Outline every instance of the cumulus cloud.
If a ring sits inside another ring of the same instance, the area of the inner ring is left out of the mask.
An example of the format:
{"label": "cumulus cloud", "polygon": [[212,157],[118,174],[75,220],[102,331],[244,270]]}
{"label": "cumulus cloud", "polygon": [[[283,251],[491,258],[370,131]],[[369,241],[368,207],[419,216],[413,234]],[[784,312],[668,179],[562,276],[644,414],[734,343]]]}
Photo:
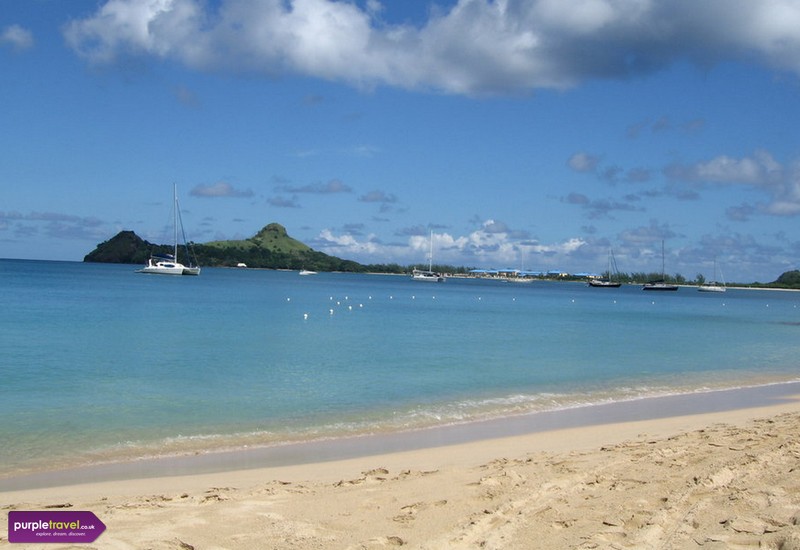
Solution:
{"label": "cumulus cloud", "polygon": [[346,193],[351,193],[353,189],[339,180],[335,179],[324,183],[317,183],[300,186],[283,185],[278,187],[278,190],[291,193],[327,194]]}
{"label": "cumulus cloud", "polygon": [[313,242],[315,248],[338,256],[370,262],[379,257],[385,262],[397,262],[404,264],[426,261],[429,256],[432,238],[434,263],[491,267],[518,265],[524,256],[525,266],[542,268],[558,266],[578,254],[588,243],[579,237],[571,237],[559,242],[543,243],[531,238],[525,231],[512,229],[502,222],[490,219],[485,221],[476,229],[463,235],[457,235],[445,230],[432,232],[426,227],[420,226],[408,227],[397,233],[406,239],[401,243],[382,243],[374,234],[360,235],[361,231],[356,231],[346,228],[338,232],[331,229],[324,229]]}
{"label": "cumulus cloud", "polygon": [[674,179],[695,182],[707,182],[729,184],[738,183],[754,185],[763,185],[768,184],[781,176],[782,167],[770,154],[764,151],[758,151],[751,157],[735,158],[724,155],[690,165],[673,164],[665,169],[665,174]]}
{"label": "cumulus cloud", "polygon": [[24,237],[38,234],[41,230],[50,238],[87,240],[103,238],[106,223],[96,217],[85,217],[55,212],[31,212],[24,214],[17,211],[0,212],[0,232],[7,231],[11,232],[18,237]]}
{"label": "cumulus cloud", "polygon": [[622,232],[619,236],[620,241],[627,246],[635,248],[641,248],[645,246],[652,246],[659,244],[659,256],[660,254],[660,243],[665,240],[673,238],[677,236],[673,229],[666,223],[660,223],[656,220],[651,220],[649,225],[629,229]]}
{"label": "cumulus cloud", "polygon": [[378,190],[373,190],[359,197],[358,201],[369,203],[374,203],[379,205],[379,211],[382,213],[386,213],[391,211],[394,209],[394,205],[398,202],[397,196],[393,194]]}
{"label": "cumulus cloud", "polygon": [[704,66],[725,61],[757,62],[776,69],[800,73],[800,4],[792,0],[715,0],[699,3],[688,0],[459,0],[448,8],[431,9],[429,19],[418,25],[383,21],[379,2],[370,0],[363,9],[355,3],[326,0],[222,0],[217,4],[197,0],[107,0],[94,14],[69,22],[63,30],[67,41],[75,51],[93,63],[111,63],[123,56],[140,55],[173,60],[201,70],[228,70],[269,74],[293,73],[368,87],[383,85],[412,89],[433,89],[455,94],[501,94],[526,92],[538,88],[566,88],[594,78],[626,78],[663,69],[678,60],[691,60]]}
{"label": "cumulus cloud", "polygon": [[268,204],[280,208],[300,208],[296,195],[288,198],[281,196],[275,196],[277,197],[272,197],[267,200]]}
{"label": "cumulus cloud", "polygon": [[579,152],[572,155],[569,159],[567,164],[573,171],[584,173],[590,173],[596,170],[600,160],[598,157],[585,152]]}
{"label": "cumulus cloud", "polygon": [[639,138],[644,132],[648,130],[653,134],[657,134],[671,131],[676,129],[686,134],[694,134],[699,132],[705,127],[705,120],[700,118],[690,120],[677,126],[666,116],[662,116],[654,121],[647,120],[638,122],[629,126],[626,132],[627,137],[634,139]]}
{"label": "cumulus cloud", "polygon": [[671,165],[665,169],[665,174],[675,180],[697,184],[734,185],[743,185],[768,196],[767,200],[754,205],[746,205],[728,208],[728,217],[733,220],[744,221],[757,211],[763,214],[779,216],[792,216],[800,214],[800,163],[796,162],[788,166],[781,164],[768,151],[757,151],[752,155],[740,158],[735,158],[724,155],[689,165]]}
{"label": "cumulus cloud", "polygon": [[567,162],[567,166],[575,172],[595,175],[601,180],[610,184],[615,184],[620,182],[629,183],[641,183],[648,182],[651,178],[651,172],[648,168],[638,167],[627,170],[617,165],[601,166],[601,157],[585,152],[577,152],[570,157]]}
{"label": "cumulus cloud", "polygon": [[393,194],[378,190],[374,190],[367,193],[361,196],[358,200],[362,202],[375,203],[380,203],[389,204],[397,202],[397,197]]}
{"label": "cumulus cloud", "polygon": [[377,254],[382,254],[387,250],[377,241],[375,236],[371,234],[359,240],[357,235],[347,232],[337,236],[331,229],[326,228],[321,231],[317,238],[313,240],[314,247],[335,255],[348,258],[369,258],[373,257]]}
{"label": "cumulus cloud", "polygon": [[587,215],[589,219],[609,218],[612,211],[641,211],[644,209],[634,205],[629,202],[623,202],[607,199],[598,199],[592,200],[584,194],[572,192],[561,200],[565,203],[579,206],[587,211]]}
{"label": "cumulus cloud", "polygon": [[230,184],[226,182],[216,182],[216,183],[208,185],[199,184],[192,189],[190,193],[193,196],[199,197],[214,198],[224,197],[245,198],[253,196],[253,190],[237,190]]}
{"label": "cumulus cloud", "polygon": [[8,45],[16,51],[21,51],[33,47],[34,41],[32,33],[28,30],[16,24],[3,28],[0,32],[0,45]]}

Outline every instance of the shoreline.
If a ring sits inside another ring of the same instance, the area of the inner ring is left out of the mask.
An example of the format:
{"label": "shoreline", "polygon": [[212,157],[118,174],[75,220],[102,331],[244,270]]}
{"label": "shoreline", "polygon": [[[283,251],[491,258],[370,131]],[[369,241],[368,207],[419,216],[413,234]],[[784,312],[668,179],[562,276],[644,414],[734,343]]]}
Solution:
{"label": "shoreline", "polygon": [[288,467],[306,467],[311,465],[399,453],[418,452],[462,445],[485,444],[501,439],[540,436],[547,433],[569,430],[587,430],[634,422],[661,422],[668,424],[691,416],[714,415],[775,407],[800,405],[800,380],[731,389],[718,389],[579,406],[388,433],[340,437],[229,450],[221,450],[111,462],[47,471],[42,471],[0,478],[0,495],[7,492],[79,485],[90,483],[155,479],[163,477],[188,477],[202,475],[224,475],[231,472]]}
{"label": "shoreline", "polygon": [[[689,411],[645,406],[646,418],[627,417],[620,411],[585,415],[571,427],[558,422],[534,432],[381,453],[333,460],[176,475],[164,471],[161,477],[83,480],[80,484],[0,492],[0,510],[84,510],[93,512],[107,527],[96,543],[105,548],[150,548],[162,550],[201,548],[241,550],[256,548],[307,550],[323,548],[375,549],[398,546],[417,549],[640,548],[724,548],[739,547],[800,548],[800,468],[796,468],[800,450],[800,394],[796,384],[777,393],[729,395]],[[28,548],[46,550],[53,545],[33,544]],[[7,541],[7,532],[0,531],[0,545]]]}

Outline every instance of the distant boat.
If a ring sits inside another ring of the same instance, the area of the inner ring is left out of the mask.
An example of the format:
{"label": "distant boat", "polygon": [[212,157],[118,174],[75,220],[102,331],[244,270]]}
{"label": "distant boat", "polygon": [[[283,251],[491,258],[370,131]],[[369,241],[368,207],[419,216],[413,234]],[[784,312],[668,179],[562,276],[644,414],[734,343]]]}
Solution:
{"label": "distant boat", "polygon": [[314,275],[318,273],[315,271],[303,269],[301,271],[300,269],[299,275],[304,276]]}
{"label": "distant boat", "polygon": [[642,289],[649,291],[678,291],[678,285],[668,283],[663,280],[655,280],[644,284]]}
{"label": "distant boat", "polygon": [[715,259],[714,264],[714,279],[709,283],[704,283],[698,287],[698,291],[703,292],[715,292],[719,293],[726,292],[725,282],[720,270],[720,278],[723,282],[721,284],[717,282],[717,265]]}
{"label": "distant boat", "polygon": [[196,276],[200,274],[200,267],[192,265],[189,258],[190,265],[186,266],[177,261],[178,253],[178,226],[180,225],[182,235],[188,258],[189,254],[179,210],[176,185],[174,185],[173,218],[173,254],[152,254],[143,268],[137,270],[137,273],[174,275],[192,275]]}
{"label": "distant boat", "polygon": [[524,256],[522,252],[520,254],[521,261],[520,269],[512,272],[511,276],[506,277],[506,281],[514,283],[532,283],[533,279],[527,276],[527,273],[524,268]]}
{"label": "distant boat", "polygon": [[432,269],[432,253],[433,249],[432,238],[432,233],[431,231],[430,240],[429,265],[429,270],[424,270],[412,269],[412,280],[426,282],[444,282],[445,278],[439,273],[434,272]]}
{"label": "distant boat", "polygon": [[429,270],[422,270],[414,269],[412,272],[412,280],[416,281],[435,282],[444,282],[445,278],[439,273],[434,272]]}
{"label": "distant boat", "polygon": [[657,280],[648,282],[644,284],[642,289],[648,291],[678,291],[678,285],[667,283],[665,280],[664,257],[664,243],[662,239],[662,279]]}
{"label": "distant boat", "polygon": [[621,287],[621,283],[619,280],[619,276],[614,256],[612,250],[609,250],[608,257],[608,265],[607,276],[606,278],[590,279],[588,284],[593,287],[600,288],[617,288]]}

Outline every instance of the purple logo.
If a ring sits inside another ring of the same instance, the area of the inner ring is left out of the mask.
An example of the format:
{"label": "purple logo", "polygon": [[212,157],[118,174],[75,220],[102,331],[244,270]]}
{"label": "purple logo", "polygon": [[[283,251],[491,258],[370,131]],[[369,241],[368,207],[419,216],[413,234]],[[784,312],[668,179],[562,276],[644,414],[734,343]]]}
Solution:
{"label": "purple logo", "polygon": [[102,534],[106,527],[92,512],[86,511],[10,511],[8,517],[8,542],[13,543],[92,543]]}

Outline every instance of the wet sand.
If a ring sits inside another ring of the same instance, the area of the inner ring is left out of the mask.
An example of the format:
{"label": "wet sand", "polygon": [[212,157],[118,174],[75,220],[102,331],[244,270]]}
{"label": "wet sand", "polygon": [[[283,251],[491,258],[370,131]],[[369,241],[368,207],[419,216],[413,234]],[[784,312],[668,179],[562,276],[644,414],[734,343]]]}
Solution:
{"label": "wet sand", "polygon": [[[754,547],[800,549],[800,401],[796,383],[746,390],[674,397],[576,409],[395,435],[320,442],[312,444],[91,468],[12,480],[0,483],[0,509],[8,510],[68,509],[93,511],[108,527],[97,542],[80,548],[386,548],[719,548]],[[0,533],[0,546],[8,542],[4,524]]]}

